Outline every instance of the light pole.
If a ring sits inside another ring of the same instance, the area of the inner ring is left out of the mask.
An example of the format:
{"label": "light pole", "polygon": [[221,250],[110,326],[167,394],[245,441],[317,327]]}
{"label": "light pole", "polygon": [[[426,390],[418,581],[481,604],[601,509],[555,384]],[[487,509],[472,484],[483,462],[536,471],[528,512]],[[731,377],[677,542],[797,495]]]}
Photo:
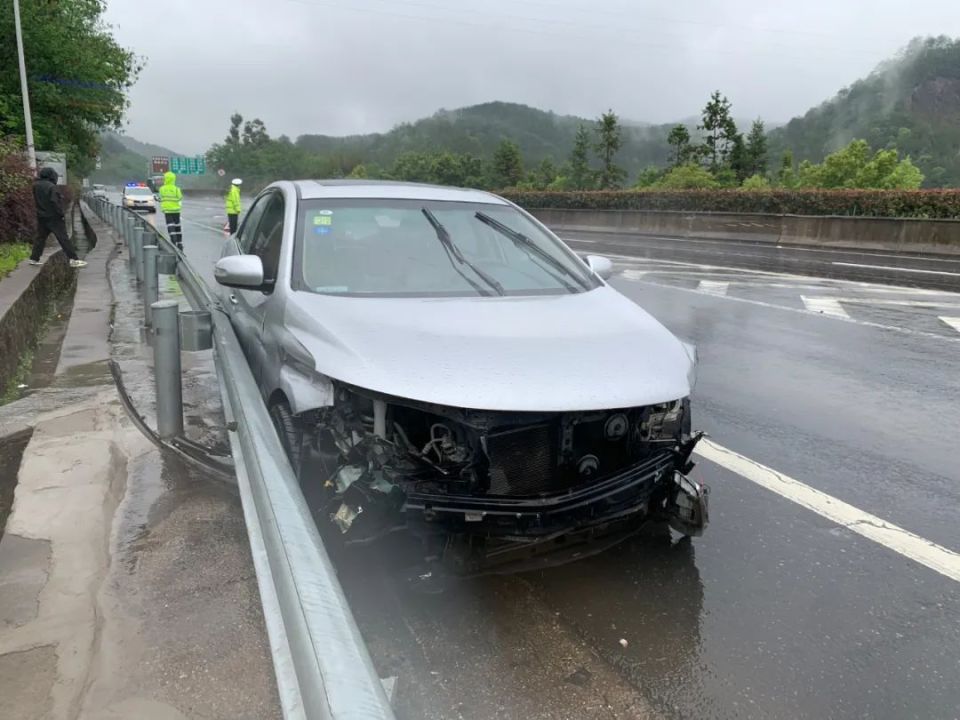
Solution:
{"label": "light pole", "polygon": [[17,44],[20,76],[26,135],[28,161],[31,168],[35,173],[37,167],[32,125],[32,119],[29,100],[29,95],[22,34],[19,0],[13,0],[16,38]]}

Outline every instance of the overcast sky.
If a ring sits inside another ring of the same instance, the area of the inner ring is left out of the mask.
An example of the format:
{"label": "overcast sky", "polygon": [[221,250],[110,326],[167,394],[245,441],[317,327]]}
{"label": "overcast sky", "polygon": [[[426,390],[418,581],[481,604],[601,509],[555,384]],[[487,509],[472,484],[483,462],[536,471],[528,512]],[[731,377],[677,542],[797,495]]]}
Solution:
{"label": "overcast sky", "polygon": [[146,58],[147,65],[131,95],[127,134],[186,153],[202,152],[225,136],[231,112],[263,119],[271,135],[346,134],[386,131],[399,122],[416,120],[442,107],[449,109],[496,99],[593,118],[609,107],[625,118],[663,123],[697,114],[712,90],[721,89],[733,103],[735,116],[784,121],[806,111],[870,70],[917,35],[944,34],[960,37],[959,0],[524,0],[162,0],[109,0],[107,17],[120,43]]}

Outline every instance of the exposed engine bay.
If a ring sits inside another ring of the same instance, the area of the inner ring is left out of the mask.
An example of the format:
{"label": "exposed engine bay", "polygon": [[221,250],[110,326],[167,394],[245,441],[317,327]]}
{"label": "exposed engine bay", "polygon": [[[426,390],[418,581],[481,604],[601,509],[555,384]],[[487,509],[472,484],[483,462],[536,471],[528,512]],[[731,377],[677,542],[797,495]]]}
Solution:
{"label": "exposed engine bay", "polygon": [[331,521],[328,530],[349,543],[367,543],[398,530],[408,530],[429,540],[441,555],[454,556],[458,564],[469,567],[546,553],[562,544],[581,545],[609,538],[625,538],[648,518],[665,520],[682,535],[700,535],[708,521],[708,488],[686,477],[693,466],[690,456],[702,434],[691,432],[689,399],[643,407],[584,412],[548,413],[492,412],[436,406],[376,394],[341,384],[336,387],[334,405],[301,415],[300,477],[308,497],[320,498],[319,514]]}

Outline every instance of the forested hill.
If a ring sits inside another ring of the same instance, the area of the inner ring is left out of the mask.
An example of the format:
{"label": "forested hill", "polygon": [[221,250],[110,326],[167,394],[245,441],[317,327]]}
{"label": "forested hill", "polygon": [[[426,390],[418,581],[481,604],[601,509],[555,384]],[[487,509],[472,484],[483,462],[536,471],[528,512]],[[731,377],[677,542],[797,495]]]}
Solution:
{"label": "forested hill", "polygon": [[874,149],[895,147],[902,154],[909,154],[926,176],[926,186],[960,186],[960,40],[941,37],[914,40],[896,57],[882,64],[869,76],[840,91],[835,97],[769,134],[772,157],[777,157],[785,150],[792,150],[797,160],[821,161],[825,155],[842,147],[854,139],[866,139]]}
{"label": "forested hill", "polygon": [[[456,153],[468,153],[481,157],[490,158],[502,140],[512,140],[518,144],[525,162],[531,167],[547,157],[560,164],[569,157],[577,127],[582,124],[592,129],[596,120],[560,115],[519,104],[500,102],[491,102],[455,110],[441,110],[429,117],[399,125],[387,133],[338,137],[319,135],[302,135],[295,141],[299,147],[322,155],[341,158],[346,164],[371,163],[386,167],[404,152],[435,152],[442,149]],[[672,126],[654,126],[628,122],[623,123],[624,143],[617,160],[633,174],[645,166],[666,164],[670,147],[665,140]]]}

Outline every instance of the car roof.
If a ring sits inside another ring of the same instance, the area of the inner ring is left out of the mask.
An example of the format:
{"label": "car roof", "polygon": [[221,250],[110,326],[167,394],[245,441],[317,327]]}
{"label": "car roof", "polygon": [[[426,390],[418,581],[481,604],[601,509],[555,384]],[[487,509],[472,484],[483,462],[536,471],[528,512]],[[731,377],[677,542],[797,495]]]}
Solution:
{"label": "car roof", "polygon": [[333,179],[329,180],[299,180],[294,182],[302,199],[404,199],[495,204],[503,205],[508,204],[504,199],[485,191],[427,184],[391,181]]}

